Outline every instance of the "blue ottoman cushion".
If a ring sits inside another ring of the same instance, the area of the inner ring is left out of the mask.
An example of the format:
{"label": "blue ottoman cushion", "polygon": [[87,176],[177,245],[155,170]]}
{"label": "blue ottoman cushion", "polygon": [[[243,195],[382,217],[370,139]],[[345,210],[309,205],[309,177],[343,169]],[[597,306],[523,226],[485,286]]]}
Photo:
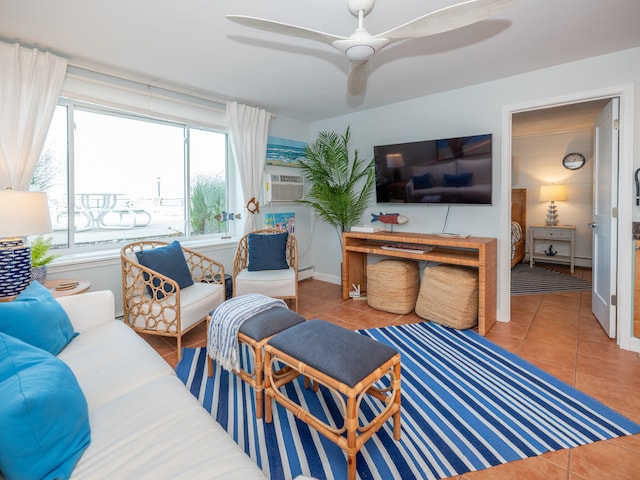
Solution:
{"label": "blue ottoman cushion", "polygon": [[273,307],[259,313],[244,322],[240,327],[239,331],[254,340],[259,341],[305,321],[304,317],[293,311],[287,308],[277,307]]}
{"label": "blue ottoman cushion", "polygon": [[267,343],[275,348],[316,369],[336,380],[349,386],[353,387],[381,365],[397,354],[396,350],[389,346],[355,332],[343,328],[325,321],[316,319],[304,322],[287,329],[271,338]]}

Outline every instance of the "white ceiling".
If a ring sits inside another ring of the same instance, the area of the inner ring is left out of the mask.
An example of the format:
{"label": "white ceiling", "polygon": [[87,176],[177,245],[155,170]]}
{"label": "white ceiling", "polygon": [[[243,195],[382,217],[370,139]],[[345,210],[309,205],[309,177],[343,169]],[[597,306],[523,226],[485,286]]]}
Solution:
{"label": "white ceiling", "polygon": [[[356,19],[348,12],[346,0],[56,0],[0,0],[0,39],[51,50],[76,62],[94,64],[141,76],[145,80],[172,84],[265,108],[277,114],[306,121],[317,120],[396,102],[615,51],[640,46],[640,0],[519,0],[495,17],[452,32],[404,42],[384,49],[369,62],[369,83],[365,95],[351,98],[347,93],[348,61],[331,47],[312,41],[251,29],[225,20],[227,14],[250,15],[302,26],[348,37],[356,27]],[[459,2],[455,0],[380,0],[365,21],[365,26],[371,34],[380,33],[426,13]]]}

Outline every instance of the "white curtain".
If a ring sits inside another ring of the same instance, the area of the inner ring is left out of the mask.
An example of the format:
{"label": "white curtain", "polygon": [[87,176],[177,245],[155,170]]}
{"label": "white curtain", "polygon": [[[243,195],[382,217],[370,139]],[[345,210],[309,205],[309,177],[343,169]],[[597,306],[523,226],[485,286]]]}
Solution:
{"label": "white curtain", "polygon": [[21,47],[17,44],[12,45],[0,42],[0,189],[28,190],[32,176],[43,147],[65,77],[67,61],[50,53]]}
{"label": "white curtain", "polygon": [[255,202],[259,201],[266,158],[266,151],[268,132],[271,115],[268,111],[228,101],[226,109],[231,141],[232,153],[238,168],[243,196],[249,215],[245,215],[245,233],[256,230],[255,209]]}

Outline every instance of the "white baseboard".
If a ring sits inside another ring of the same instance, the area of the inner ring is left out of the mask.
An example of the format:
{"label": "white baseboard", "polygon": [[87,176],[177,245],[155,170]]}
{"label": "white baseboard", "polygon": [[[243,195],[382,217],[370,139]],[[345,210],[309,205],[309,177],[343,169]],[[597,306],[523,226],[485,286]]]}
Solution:
{"label": "white baseboard", "polygon": [[310,278],[315,277],[315,271],[314,267],[305,267],[301,269],[298,269],[298,280],[304,280]]}
{"label": "white baseboard", "polygon": [[313,278],[329,283],[335,284],[337,285],[341,285],[341,278],[338,276],[321,273],[315,272],[313,276]]}

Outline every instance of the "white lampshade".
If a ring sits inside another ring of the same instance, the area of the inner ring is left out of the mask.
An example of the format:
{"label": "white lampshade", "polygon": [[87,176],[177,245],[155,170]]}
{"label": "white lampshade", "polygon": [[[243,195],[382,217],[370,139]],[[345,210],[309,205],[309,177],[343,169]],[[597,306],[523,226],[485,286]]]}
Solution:
{"label": "white lampshade", "polygon": [[565,185],[559,185],[553,184],[551,185],[544,185],[540,187],[540,202],[561,201],[567,201],[567,193]]}
{"label": "white lampshade", "polygon": [[5,190],[0,192],[0,238],[13,237],[21,237],[32,235],[47,233],[51,231],[51,223],[47,195],[45,192],[37,192]]}
{"label": "white lampshade", "polygon": [[404,164],[403,155],[399,153],[394,153],[390,154],[387,154],[386,157],[387,167],[390,168],[400,168],[404,166]]}

